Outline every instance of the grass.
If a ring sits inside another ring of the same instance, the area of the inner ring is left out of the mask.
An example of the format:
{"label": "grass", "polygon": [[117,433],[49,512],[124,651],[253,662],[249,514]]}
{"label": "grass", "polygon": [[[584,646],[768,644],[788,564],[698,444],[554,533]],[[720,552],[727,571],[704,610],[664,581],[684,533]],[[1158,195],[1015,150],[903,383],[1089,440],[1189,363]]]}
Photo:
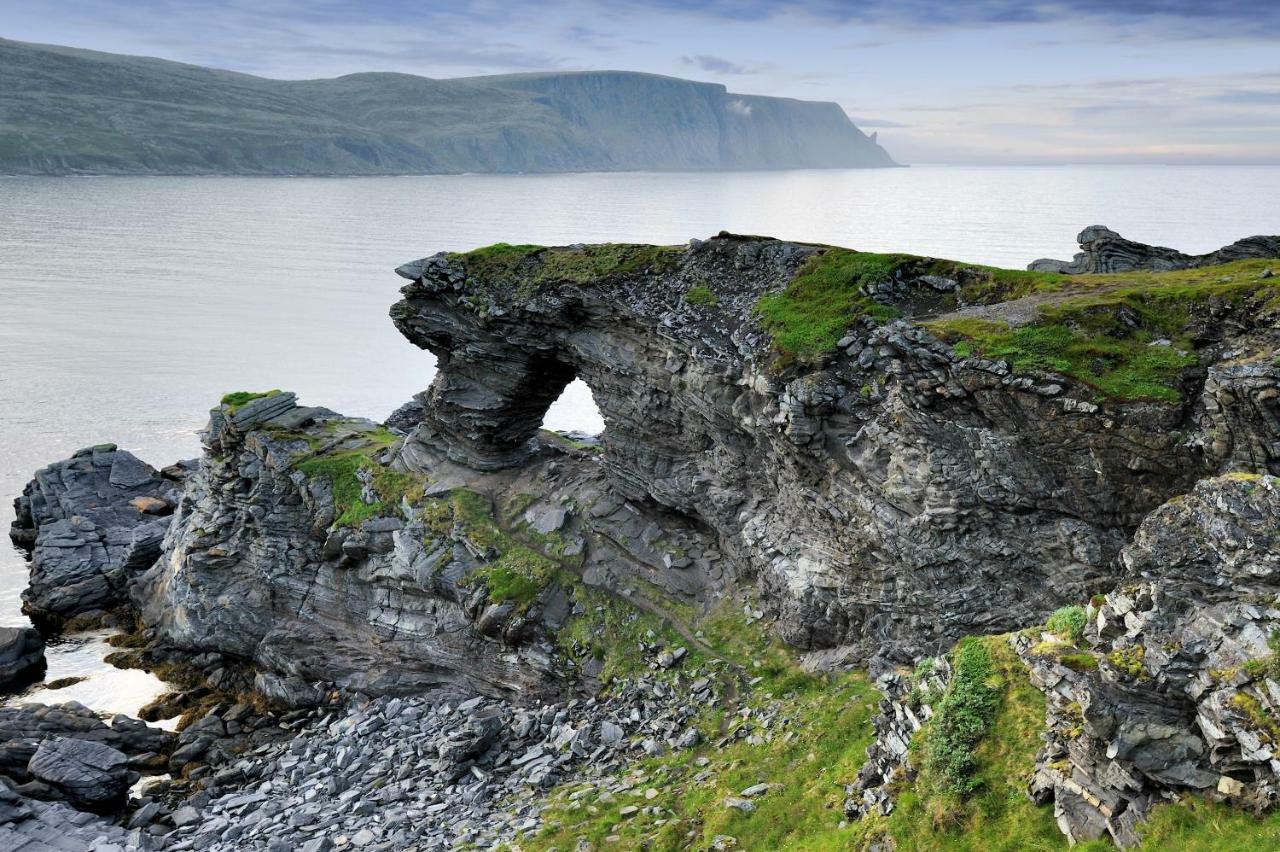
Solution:
{"label": "grass", "polygon": [[490,501],[482,495],[465,489],[455,489],[448,497],[427,501],[420,510],[432,534],[439,539],[464,537],[478,550],[489,554],[489,560],[468,574],[463,581],[467,585],[484,583],[491,601],[513,601],[522,611],[532,605],[553,582],[569,580],[559,563],[513,537],[502,529],[494,515]]}
{"label": "grass", "polygon": [[708,287],[704,285],[696,285],[689,288],[684,295],[684,301],[688,304],[696,306],[711,307],[718,304],[718,298],[714,292]]}
{"label": "grass", "polygon": [[[950,849],[977,852],[1066,849],[1068,844],[1057,828],[1050,806],[1036,806],[1025,796],[1025,784],[1031,775],[1045,722],[1045,698],[1029,681],[1027,670],[1002,636],[963,639],[953,651],[956,674],[942,703],[962,704],[977,711],[969,724],[951,724],[947,735],[932,734],[944,716],[940,711],[912,741],[912,760],[922,767],[914,783],[899,779],[893,783],[897,806],[889,816],[869,816],[859,822],[848,848],[863,849],[888,836],[899,849],[925,850]],[[967,757],[935,764],[927,757],[939,741],[969,750]],[[963,792],[958,791],[947,766],[960,767]],[[969,699],[956,699],[958,682]]]}
{"label": "grass", "polygon": [[980,783],[974,776],[976,765],[975,747],[987,733],[1000,701],[999,682],[995,679],[991,657],[987,647],[981,640],[970,638],[958,643],[953,653],[953,674],[944,694],[935,707],[935,715],[928,728],[925,740],[924,770],[944,792],[964,795],[976,789]]}
{"label": "grass", "polygon": [[[570,782],[555,791],[540,834],[519,841],[524,850],[574,849],[581,839],[619,849],[679,850],[710,847],[716,835],[734,836],[742,849],[779,850],[822,850],[846,848],[855,830],[840,824],[845,785],[854,779],[873,735],[870,721],[879,695],[862,672],[820,676],[802,672],[787,650],[731,609],[723,608],[696,624],[712,649],[759,680],[743,700],[743,709],[775,704],[791,723],[775,733],[756,729],[763,738],[755,744],[740,738],[719,749],[708,745],[634,762],[618,776],[632,788],[625,795],[601,798],[596,786]],[[631,650],[641,643],[687,643],[662,628],[652,629],[652,617],[615,602],[598,612],[592,607],[570,631],[579,641],[593,641],[605,656],[605,668],[619,676],[619,688],[645,659]],[[774,785],[769,792],[754,799],[755,811],[745,814],[724,805],[726,798],[762,781]],[[718,736],[718,725],[741,720],[721,707],[706,710],[698,721],[706,741]],[[682,667],[714,668],[715,663],[692,650]],[[640,813],[623,818],[619,811],[630,804],[642,807]],[[650,788],[658,792],[651,800],[643,794]]]}
{"label": "grass", "polygon": [[1158,804],[1152,809],[1149,821],[1138,829],[1142,839],[1141,850],[1178,850],[1182,852],[1219,852],[1226,849],[1235,852],[1270,852],[1280,847],[1280,811],[1260,817],[1222,803],[1213,802],[1187,795],[1177,804]]}
{"label": "grass", "polygon": [[1061,608],[1052,613],[1046,622],[1046,629],[1056,634],[1061,638],[1074,644],[1079,642],[1082,638],[1087,621],[1087,614],[1084,607],[1076,605]]}
{"label": "grass", "polygon": [[283,392],[279,389],[273,389],[268,391],[258,392],[238,391],[225,394],[220,401],[221,405],[228,408],[229,413],[233,414],[242,407],[253,400],[277,396]]}
{"label": "grass", "polygon": [[579,584],[572,589],[572,597],[580,613],[572,617],[558,633],[557,642],[562,654],[582,665],[590,657],[600,664],[599,682],[607,688],[643,674],[652,674],[649,663],[652,655],[647,649],[659,644],[671,648],[686,647],[689,652],[680,668],[698,667],[708,663],[707,658],[660,618],[598,590]]}
{"label": "grass", "polygon": [[[863,295],[862,288],[898,277],[908,279],[929,275],[944,277],[956,281],[967,305],[997,302],[1034,292],[1048,292],[1062,287],[1069,279],[1064,275],[1004,269],[901,254],[881,254],[829,247],[822,253],[809,258],[783,292],[762,296],[756,308],[782,362],[816,363],[835,350],[836,344],[854,323],[865,317],[883,323],[896,317],[899,311]],[[955,295],[941,298],[954,303]]]}
{"label": "grass", "polygon": [[[411,503],[421,499],[424,482],[420,477],[394,471],[377,462],[375,456],[395,442],[397,437],[386,428],[381,427],[354,439],[355,447],[344,441],[341,448],[317,453],[295,463],[295,468],[309,478],[326,480],[330,486],[335,514],[334,527],[359,527],[365,520],[397,511],[402,500],[407,498]],[[363,473],[369,479],[370,489],[377,498],[371,502],[365,502]]]}
{"label": "grass", "polygon": [[544,286],[565,283],[581,285],[655,269],[664,270],[673,268],[684,247],[631,244],[603,244],[574,247],[545,247],[537,245],[499,243],[470,252],[450,254],[450,259],[462,265],[466,272],[470,287],[492,294],[513,294],[518,298],[529,298]]}
{"label": "grass", "polygon": [[1086,384],[1110,399],[1176,402],[1181,399],[1179,380],[1185,369],[1197,363],[1196,355],[1171,346],[1152,345],[1152,334],[1117,330],[1117,336],[1082,329],[1072,324],[1058,323],[1010,328],[1007,323],[976,320],[950,320],[927,325],[944,340],[956,343],[955,352],[962,357],[975,356],[1008,361],[1013,370],[1059,373]]}
{"label": "grass", "polygon": [[1257,278],[1268,261],[1243,261],[1214,267],[1163,273],[1142,272],[1074,277],[1068,286],[1052,284],[1062,297],[1040,306],[1034,322],[1014,329],[1004,322],[962,317],[923,323],[930,331],[956,346],[957,354],[1007,360],[1014,370],[1060,373],[1094,388],[1102,397],[1123,401],[1152,401],[1176,403],[1182,399],[1181,377],[1198,359],[1194,353],[1198,325],[1215,305],[1230,305],[1252,314],[1277,311],[1277,283]]}
{"label": "grass", "polygon": [[837,343],[854,323],[865,316],[882,323],[895,317],[896,311],[869,298],[860,291],[863,286],[888,280],[894,271],[908,256],[870,254],[835,247],[809,257],[783,291],[762,296],[757,303],[756,310],[782,362],[815,363],[834,351]]}

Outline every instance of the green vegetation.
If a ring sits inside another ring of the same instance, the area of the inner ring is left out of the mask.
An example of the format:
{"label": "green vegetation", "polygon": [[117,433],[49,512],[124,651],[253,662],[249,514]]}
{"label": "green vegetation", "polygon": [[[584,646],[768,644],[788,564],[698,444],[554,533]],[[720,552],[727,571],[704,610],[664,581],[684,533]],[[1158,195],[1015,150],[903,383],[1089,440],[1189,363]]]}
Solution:
{"label": "green vegetation", "polygon": [[[319,451],[296,462],[295,468],[310,478],[322,478],[328,481],[332,493],[335,515],[334,525],[341,527],[359,527],[365,520],[394,511],[404,498],[412,503],[421,499],[423,486],[421,477],[394,471],[376,462],[375,456],[395,443],[397,437],[383,427],[356,433],[342,440],[332,449]],[[366,480],[376,500],[366,503],[363,497]],[[314,439],[307,442],[316,445]]]}
{"label": "green vegetation", "polygon": [[221,405],[228,408],[229,413],[233,414],[240,408],[253,400],[281,395],[282,391],[278,389],[267,390],[269,391],[257,392],[239,391],[226,394],[220,400]]}
{"label": "green vegetation", "polygon": [[710,307],[718,304],[718,298],[714,292],[708,287],[704,285],[695,285],[687,290],[684,296],[685,302],[691,305]]}
{"label": "green vegetation", "polygon": [[[1280,847],[1280,811],[1261,817],[1241,809],[1187,795],[1176,804],[1160,804],[1153,807],[1149,822],[1139,828],[1143,850],[1178,850],[1182,852],[1219,852],[1226,849],[1235,852],[1270,852]],[[1103,844],[1090,844],[1086,849],[1104,849]]]}
{"label": "green vegetation", "polygon": [[543,286],[566,283],[580,285],[655,269],[672,269],[683,247],[624,244],[606,244],[552,248],[535,245],[499,243],[465,253],[450,254],[451,259],[462,264],[468,276],[468,285],[492,295],[512,295],[518,299],[529,299]]}
{"label": "green vegetation", "polygon": [[860,292],[862,286],[889,280],[895,268],[910,257],[903,255],[880,255],[830,247],[822,253],[810,257],[783,291],[761,296],[756,309],[782,361],[816,362],[834,350],[838,341],[854,323],[865,316],[879,322],[888,321],[897,315],[893,309],[876,302]]}
{"label": "green vegetation", "polygon": [[[880,323],[895,318],[899,312],[862,294],[861,289],[899,277],[942,276],[957,282],[967,304],[989,304],[1036,292],[1050,292],[1062,287],[1070,278],[1058,274],[1011,270],[903,254],[878,254],[831,247],[807,260],[783,292],[763,296],[756,307],[783,363],[797,362],[814,363],[835,350],[836,342],[863,316]],[[954,303],[955,296],[943,298],[943,303]]]}
{"label": "green vegetation", "polygon": [[[952,652],[956,674],[943,701],[949,709],[935,716],[912,741],[912,761],[921,769],[913,783],[901,777],[892,782],[897,807],[888,817],[870,815],[857,823],[848,848],[865,849],[878,840],[891,837],[898,849],[927,850],[942,849],[981,852],[1036,850],[1065,850],[1068,845],[1056,826],[1050,806],[1036,806],[1025,795],[1025,785],[1032,772],[1045,722],[1045,696],[1029,682],[1027,670],[1002,635],[962,640]],[[945,733],[932,733],[941,722]]]}
{"label": "green vegetation", "polygon": [[974,776],[976,765],[975,746],[986,734],[1000,700],[998,682],[992,682],[993,666],[988,648],[978,639],[968,638],[958,643],[953,653],[953,675],[944,695],[935,708],[936,714],[928,728],[925,740],[924,771],[933,777],[942,791],[963,795],[975,789],[980,783]]}
{"label": "green vegetation", "polygon": [[[682,667],[718,671],[720,677],[732,677],[732,667],[741,667],[755,684],[734,709],[727,698],[705,711],[697,724],[706,740],[728,736],[731,742],[721,748],[703,746],[633,763],[619,776],[631,788],[622,795],[601,796],[594,785],[568,783],[554,793],[542,833],[519,842],[525,850],[574,849],[581,837],[598,845],[613,837],[612,848],[662,850],[707,849],[717,834],[737,837],[740,848],[766,850],[823,850],[847,848],[856,829],[839,825],[845,785],[853,781],[873,735],[870,720],[879,695],[863,673],[816,676],[801,670],[790,653],[756,625],[746,625],[741,614],[725,608],[696,623],[702,636],[724,663],[691,649]],[[688,644],[667,627],[656,626],[652,617],[616,601],[607,604],[598,593],[588,593],[586,612],[570,630],[576,640],[593,643],[604,654],[605,670],[616,675],[618,688],[625,688],[627,675],[645,663],[636,649],[640,642]],[[756,729],[756,743],[731,736],[750,709],[776,704],[790,723],[779,731]],[[763,781],[773,786],[754,800],[755,810],[749,814],[724,806],[725,799]],[[631,804],[660,809],[657,817],[644,813],[623,817],[620,809]]]}
{"label": "green vegetation", "polygon": [[1118,336],[1084,332],[1074,325],[1062,324],[1010,328],[1007,323],[976,320],[952,320],[927,325],[944,340],[957,341],[956,351],[960,356],[980,355],[987,358],[1007,360],[1015,371],[1046,371],[1060,373],[1093,387],[1106,397],[1122,400],[1149,400],[1175,402],[1182,398],[1177,382],[1185,369],[1197,363],[1195,355],[1172,346],[1154,345],[1150,334],[1131,334],[1129,329],[1116,329]]}
{"label": "green vegetation", "polygon": [[1083,672],[1096,670],[1099,664],[1097,658],[1092,654],[1084,652],[1069,652],[1060,654],[1058,658],[1061,663],[1071,669],[1078,672]]}
{"label": "green vegetation", "polygon": [[1079,642],[1083,636],[1083,632],[1087,622],[1087,613],[1083,607],[1076,605],[1061,608],[1055,611],[1046,622],[1046,628],[1060,637],[1074,644]]}
{"label": "green vegetation", "polygon": [[1095,388],[1103,398],[1176,402],[1181,399],[1180,380],[1185,370],[1197,363],[1194,344],[1197,325],[1213,304],[1249,305],[1255,311],[1273,311],[1278,307],[1276,283],[1257,278],[1267,261],[1243,261],[1214,267],[1163,273],[1142,272],[1074,277],[1067,286],[1059,282],[1037,286],[1035,292],[1055,292],[1055,298],[1038,306],[1034,322],[1014,328],[1004,321],[957,317],[924,323],[935,335],[955,344],[957,353],[1007,360],[1015,370],[1057,372]]}
{"label": "green vegetation", "polygon": [[552,582],[566,579],[559,563],[520,541],[503,530],[495,517],[490,501],[484,496],[465,489],[455,489],[448,497],[426,501],[420,511],[430,531],[437,538],[463,537],[489,557],[485,564],[469,573],[463,582],[469,585],[484,583],[491,601],[512,601],[521,609],[527,609]]}
{"label": "green vegetation", "polygon": [[1149,677],[1144,665],[1145,653],[1145,646],[1138,644],[1124,648],[1118,648],[1107,654],[1107,660],[1116,669],[1135,679],[1145,679]]}

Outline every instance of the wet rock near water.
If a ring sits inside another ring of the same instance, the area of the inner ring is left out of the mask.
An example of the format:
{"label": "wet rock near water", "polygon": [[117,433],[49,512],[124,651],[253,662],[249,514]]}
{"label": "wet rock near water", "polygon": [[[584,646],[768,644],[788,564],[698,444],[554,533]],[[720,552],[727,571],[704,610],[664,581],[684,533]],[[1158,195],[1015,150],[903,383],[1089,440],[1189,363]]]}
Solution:
{"label": "wet rock near water", "polygon": [[45,669],[44,642],[39,632],[33,628],[11,627],[0,627],[0,689],[42,675]]}
{"label": "wet rock near water", "polygon": [[15,503],[15,519],[10,534],[13,541],[31,552],[30,584],[23,595],[24,611],[39,625],[56,628],[71,617],[101,615],[127,602],[126,588],[130,579],[156,561],[169,520],[165,515],[176,503],[181,481],[191,465],[175,466],[163,474],[112,443],[82,449],[70,458],[40,470]]}

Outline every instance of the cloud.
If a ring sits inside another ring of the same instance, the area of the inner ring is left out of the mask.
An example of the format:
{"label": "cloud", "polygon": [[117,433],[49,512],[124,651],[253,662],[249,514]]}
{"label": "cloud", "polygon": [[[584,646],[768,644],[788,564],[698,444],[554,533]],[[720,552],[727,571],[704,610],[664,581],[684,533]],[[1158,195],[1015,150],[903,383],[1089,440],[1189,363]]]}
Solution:
{"label": "cloud", "polygon": [[751,117],[752,113],[752,106],[739,99],[728,103],[727,108],[730,112],[745,118]]}
{"label": "cloud", "polygon": [[634,4],[674,11],[707,14],[736,21],[754,21],[801,15],[828,21],[865,23],[931,29],[1076,21],[1084,17],[1096,23],[1119,25],[1141,24],[1187,36],[1222,37],[1233,34],[1280,34],[1280,5],[1273,0],[856,0],[783,0],[630,0]]}
{"label": "cloud", "polygon": [[684,64],[697,67],[706,72],[725,75],[743,75],[757,73],[752,69],[720,57],[708,55],[699,55],[695,56],[685,56],[682,60]]}

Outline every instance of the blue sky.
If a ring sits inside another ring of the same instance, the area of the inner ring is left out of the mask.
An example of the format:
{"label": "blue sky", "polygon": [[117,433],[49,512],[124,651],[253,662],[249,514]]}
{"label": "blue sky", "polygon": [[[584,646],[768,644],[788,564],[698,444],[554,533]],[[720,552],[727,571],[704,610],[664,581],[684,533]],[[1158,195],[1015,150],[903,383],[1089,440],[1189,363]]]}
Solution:
{"label": "blue sky", "polygon": [[1049,3],[1008,0],[799,0],[783,4],[754,0],[626,0],[610,3],[539,0],[421,2],[381,0],[358,3],[293,0],[124,0],[24,2],[0,0],[0,36],[148,55],[284,78],[323,77],[380,69],[443,77],[549,69],[628,69],[720,82],[739,92],[837,101],[902,162],[1005,163],[1112,162],[1280,162],[1280,0],[1055,0]]}

